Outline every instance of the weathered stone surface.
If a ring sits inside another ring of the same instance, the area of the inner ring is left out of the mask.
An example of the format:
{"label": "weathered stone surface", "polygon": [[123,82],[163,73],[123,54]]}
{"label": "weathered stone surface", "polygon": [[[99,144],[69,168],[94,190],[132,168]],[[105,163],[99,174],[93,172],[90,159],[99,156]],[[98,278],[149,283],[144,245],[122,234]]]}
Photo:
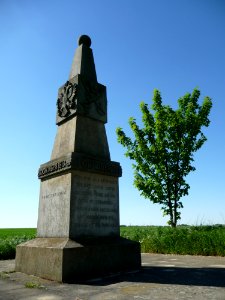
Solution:
{"label": "weathered stone surface", "polygon": [[84,39],[80,38],[78,43],[83,42],[78,47],[75,52],[74,58],[72,64],[71,70],[69,78],[70,79],[77,75],[78,74],[80,74],[84,76],[89,80],[95,82],[97,82],[97,77],[96,73],[94,60],[92,50],[87,43],[83,43]]}
{"label": "weathered stone surface", "polygon": [[59,87],[57,103],[56,122],[57,126],[66,121],[70,118],[75,115],[80,115],[91,118],[100,122],[107,123],[107,108],[106,87],[94,81],[90,81],[85,77],[81,75],[77,75],[68,81],[60,88]]}
{"label": "weathered stone surface", "polygon": [[100,174],[117,177],[122,177],[122,171],[121,167],[119,163],[107,160],[97,159],[91,156],[89,156],[79,153],[70,153],[65,156],[63,156],[57,159],[52,160],[40,166],[38,173],[38,179],[44,180],[48,178],[53,176],[62,174],[71,170],[77,170]]}
{"label": "weathered stone surface", "polygon": [[87,279],[108,274],[114,272],[138,269],[140,266],[141,261],[140,252],[140,247],[139,243],[120,238],[88,239],[83,239],[76,241],[64,238],[38,238],[17,246],[16,259],[16,271],[34,275],[44,278],[54,280],[61,282],[78,282]]}
{"label": "weathered stone surface", "polygon": [[37,229],[37,236],[42,237],[69,237],[70,225],[70,212],[71,190],[71,184],[72,178],[70,172],[59,177],[50,178],[49,180],[43,181],[41,183],[39,202],[38,222]]}
{"label": "weathered stone surface", "polygon": [[74,154],[70,153],[68,155],[60,157],[60,158],[52,160],[46,163],[41,165],[38,171],[38,177],[39,179],[43,180],[50,177],[62,174],[72,169],[72,165],[73,155]]}
{"label": "weathered stone surface", "polygon": [[119,198],[118,177],[109,176],[86,172],[75,171],[45,180],[41,182],[41,187],[39,203],[39,211],[37,237],[68,237],[73,238],[84,237],[119,236]]}
{"label": "weathered stone surface", "polygon": [[62,266],[63,252],[62,250],[65,246],[68,240],[69,239],[58,238],[46,239],[48,238],[35,239],[19,245],[16,250],[16,260],[15,271],[22,272],[28,274],[39,276],[43,278],[50,279],[58,281],[62,281]]}
{"label": "weathered stone surface", "polygon": [[70,237],[76,239],[77,237],[88,236],[95,237],[106,236],[119,236],[119,195],[118,178],[115,177],[85,172],[76,171],[72,173],[71,201],[70,212],[71,221],[70,224]]}
{"label": "weathered stone surface", "polygon": [[103,123],[94,120],[86,117],[80,116],[75,116],[75,117],[62,124],[58,127],[53,149],[52,151],[51,160],[57,159],[68,154],[72,152],[76,152],[88,155],[97,158],[106,160],[110,160],[110,156],[107,138],[105,128]]}

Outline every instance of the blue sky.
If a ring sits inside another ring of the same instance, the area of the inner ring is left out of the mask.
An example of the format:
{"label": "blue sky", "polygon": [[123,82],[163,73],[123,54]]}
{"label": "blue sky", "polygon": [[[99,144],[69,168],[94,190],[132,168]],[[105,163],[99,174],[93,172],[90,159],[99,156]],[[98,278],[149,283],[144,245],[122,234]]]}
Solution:
{"label": "blue sky", "polygon": [[165,225],[169,218],[163,217],[159,206],[141,197],[139,193],[133,186],[133,172],[130,160],[124,157],[124,149],[117,141],[115,130],[120,125],[129,136],[128,118],[133,115],[141,125],[141,116],[138,104],[142,101],[151,104],[154,87],[160,90],[164,103],[176,107],[178,98],[198,86],[201,92],[201,101],[205,95],[213,99],[213,107],[210,115],[211,125],[204,130],[208,140],[195,156],[196,171],[188,176],[187,180],[191,187],[188,196],[184,197],[181,223],[192,224],[202,224],[225,223],[225,90],[225,0],[120,0],[108,1],[92,0],[36,1],[0,0],[0,60],[1,108],[0,129],[1,145],[0,149],[1,165],[0,228],[9,227],[36,227],[38,207],[40,182],[37,177],[37,171],[41,163],[49,161],[56,132],[55,117],[58,88],[67,81],[78,37],[83,33],[91,36],[98,81],[107,86],[108,108],[108,123],[106,127],[112,160],[121,162],[124,176],[120,179],[120,216],[121,224],[131,225]]}

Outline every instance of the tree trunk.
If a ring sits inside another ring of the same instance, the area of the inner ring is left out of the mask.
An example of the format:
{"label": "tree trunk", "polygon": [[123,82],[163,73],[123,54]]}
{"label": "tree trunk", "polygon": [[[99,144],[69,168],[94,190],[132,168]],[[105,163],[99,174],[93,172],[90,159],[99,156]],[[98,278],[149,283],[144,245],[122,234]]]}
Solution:
{"label": "tree trunk", "polygon": [[174,228],[176,228],[176,223],[174,221],[172,224],[171,222],[171,227]]}
{"label": "tree trunk", "polygon": [[177,222],[177,201],[175,198],[174,202],[173,213],[173,226],[171,227],[176,228]]}
{"label": "tree trunk", "polygon": [[170,199],[170,197],[168,203],[169,208],[170,222],[171,227],[175,227],[173,226],[174,224],[173,212],[172,201]]}

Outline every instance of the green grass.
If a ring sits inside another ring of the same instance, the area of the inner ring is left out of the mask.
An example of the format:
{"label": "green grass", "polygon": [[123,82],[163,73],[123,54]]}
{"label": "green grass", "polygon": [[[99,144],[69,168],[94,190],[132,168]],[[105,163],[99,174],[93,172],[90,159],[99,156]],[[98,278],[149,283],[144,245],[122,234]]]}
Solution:
{"label": "green grass", "polygon": [[139,241],[141,245],[141,251],[145,253],[156,253],[192,255],[219,256],[225,256],[225,226],[221,225],[215,225],[213,226],[179,226],[175,228],[156,226],[121,226],[121,236],[135,241]]}
{"label": "green grass", "polygon": [[[141,251],[144,253],[155,253],[193,255],[202,255],[225,256],[225,226],[221,225],[213,225],[211,226],[179,226],[175,229],[167,226],[121,226],[120,230],[121,232],[121,236],[135,241],[139,241],[141,245]],[[22,228],[20,229],[0,229],[0,259],[13,259],[15,256],[16,245],[36,237],[36,229],[32,228]]]}
{"label": "green grass", "polygon": [[35,238],[36,233],[36,229],[32,228],[21,228],[19,229],[0,229],[0,259],[11,259],[15,258],[15,253],[16,247],[17,245],[33,238]]}
{"label": "green grass", "polygon": [[35,288],[37,288],[40,289],[45,287],[40,284],[41,283],[32,282],[26,282],[25,285],[26,288],[32,288],[30,289]]}

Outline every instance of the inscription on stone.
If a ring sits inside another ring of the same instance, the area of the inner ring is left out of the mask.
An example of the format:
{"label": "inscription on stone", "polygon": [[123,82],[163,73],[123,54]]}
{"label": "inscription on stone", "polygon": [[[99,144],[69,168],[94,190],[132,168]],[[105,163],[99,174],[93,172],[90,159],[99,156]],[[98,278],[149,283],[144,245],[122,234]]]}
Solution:
{"label": "inscription on stone", "polygon": [[38,178],[43,179],[53,175],[54,174],[59,174],[59,173],[67,171],[71,169],[76,170],[84,170],[92,172],[101,173],[112,176],[118,176],[116,177],[122,176],[122,170],[119,164],[120,163],[109,161],[103,161],[83,156],[78,155],[80,154],[75,153],[68,156],[63,157],[60,159],[55,161],[51,161],[45,164],[41,165],[38,172]]}
{"label": "inscription on stone", "polygon": [[119,226],[118,187],[117,179],[109,176],[90,174],[84,175],[80,172],[74,176],[73,189],[75,196],[73,211],[75,216],[73,224],[74,229],[79,233],[80,232],[85,233],[85,235],[91,235],[95,234],[99,236],[110,235],[118,234]]}
{"label": "inscription on stone", "polygon": [[40,194],[39,214],[38,223],[38,228],[37,233],[39,237],[53,237],[68,236],[69,232],[69,224],[70,194],[70,190],[71,174],[65,174],[60,177],[56,177],[42,182]]}
{"label": "inscription on stone", "polygon": [[40,167],[38,173],[38,178],[44,178],[53,174],[62,172],[63,171],[67,170],[71,168],[71,157],[55,162],[50,162],[46,164],[45,165]]}
{"label": "inscription on stone", "polygon": [[66,191],[59,191],[61,192],[53,193],[42,195],[42,199],[48,199],[56,197],[60,197],[66,194]]}

